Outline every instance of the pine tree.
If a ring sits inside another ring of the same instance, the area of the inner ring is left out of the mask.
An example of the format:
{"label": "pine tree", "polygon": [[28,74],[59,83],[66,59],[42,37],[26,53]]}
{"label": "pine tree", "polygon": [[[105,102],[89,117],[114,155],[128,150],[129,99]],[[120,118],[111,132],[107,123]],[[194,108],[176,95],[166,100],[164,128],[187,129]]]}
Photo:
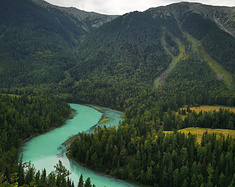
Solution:
{"label": "pine tree", "polygon": [[79,187],[83,187],[84,185],[83,176],[82,173],[79,179],[78,186]]}
{"label": "pine tree", "polygon": [[89,176],[85,182],[85,183],[84,187],[91,187],[91,183],[90,178]]}

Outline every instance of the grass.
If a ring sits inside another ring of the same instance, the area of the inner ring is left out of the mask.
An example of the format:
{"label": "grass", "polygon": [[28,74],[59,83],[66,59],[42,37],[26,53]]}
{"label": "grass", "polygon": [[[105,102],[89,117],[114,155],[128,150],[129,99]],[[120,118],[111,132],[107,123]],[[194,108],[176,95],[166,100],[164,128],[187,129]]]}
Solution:
{"label": "grass", "polygon": [[94,109],[99,110],[101,108],[95,107],[94,108]]}
{"label": "grass", "polygon": [[[198,113],[201,111],[208,111],[206,112],[210,111],[214,111],[214,110],[218,112],[220,108],[222,109],[226,109],[231,111],[231,112],[235,113],[235,107],[221,106],[214,106],[202,105],[204,106],[194,107],[190,107],[190,110],[194,111]],[[186,108],[181,108],[186,110],[188,109]]]}
{"label": "grass", "polygon": [[107,118],[105,118],[99,123],[102,124],[103,124],[109,121],[111,119]]}
{"label": "grass", "polygon": [[[229,134],[229,136],[235,139],[235,130],[221,129],[212,129],[208,128],[192,127],[188,127],[190,128],[181,129],[177,131],[185,134],[188,135],[190,131],[190,134],[195,134],[197,137],[197,142],[200,143],[202,138],[203,133],[207,132],[206,131],[210,134],[215,134],[219,137],[220,134],[223,134],[226,138]],[[173,131],[164,131],[164,133],[168,134],[173,133]]]}

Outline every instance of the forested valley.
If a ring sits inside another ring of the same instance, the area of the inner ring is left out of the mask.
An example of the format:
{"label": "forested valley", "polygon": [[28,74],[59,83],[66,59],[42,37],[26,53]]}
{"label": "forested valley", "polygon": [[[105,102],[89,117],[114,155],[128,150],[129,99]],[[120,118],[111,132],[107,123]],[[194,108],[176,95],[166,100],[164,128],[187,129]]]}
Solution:
{"label": "forested valley", "polygon": [[[224,7],[213,7],[195,3],[179,3],[163,7],[153,8],[143,12],[133,12],[120,16],[111,17],[103,15],[77,12],[73,14],[67,9],[61,9],[48,4],[42,5],[35,3],[41,1],[21,0],[2,0],[0,4],[0,115],[0,186],[77,186],[68,178],[69,174],[60,161],[55,167],[55,171],[49,174],[46,170],[37,172],[30,163],[24,164],[18,161],[20,144],[28,139],[63,125],[73,112],[67,103],[94,104],[126,112],[120,128],[97,128],[93,134],[80,133],[78,138],[71,144],[69,156],[88,167],[118,178],[130,181],[138,185],[155,186],[235,186],[235,139],[229,136],[204,133],[199,142],[196,135],[178,132],[178,130],[189,127],[235,130],[235,114],[231,111],[223,108],[218,111],[204,111],[196,112],[189,109],[193,106],[214,105],[235,107],[235,72],[235,39],[233,35],[234,25],[234,8]],[[81,176],[78,186],[91,186],[91,178],[85,179]],[[99,27],[93,27],[94,23],[100,23]]]}

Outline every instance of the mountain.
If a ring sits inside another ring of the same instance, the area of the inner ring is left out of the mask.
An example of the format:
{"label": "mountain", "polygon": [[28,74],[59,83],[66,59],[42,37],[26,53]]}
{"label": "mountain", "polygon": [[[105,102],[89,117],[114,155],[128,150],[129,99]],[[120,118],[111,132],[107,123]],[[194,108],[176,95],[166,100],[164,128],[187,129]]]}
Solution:
{"label": "mountain", "polygon": [[[234,94],[235,56],[235,39],[233,35],[234,29],[234,14],[235,8],[225,7],[216,7],[195,3],[178,3],[163,7],[152,8],[144,12],[131,12],[119,17],[108,23],[103,25],[93,32],[89,34],[79,47],[78,62],[74,68],[70,70],[71,75],[75,78],[76,82],[73,88],[74,96],[81,94],[80,101],[82,97],[87,96],[85,93],[92,89],[91,97],[96,98],[96,102],[100,101],[104,102],[100,95],[106,96],[109,98],[115,97],[118,101],[127,99],[130,96],[136,96],[144,90],[150,90],[151,87],[163,89],[166,95],[187,95],[187,99],[182,99],[189,101],[189,98],[199,98],[197,102],[204,102],[208,101],[208,95],[216,100],[215,97],[229,97]],[[112,99],[106,102],[112,104]],[[84,101],[93,101],[86,98]],[[126,98],[122,95],[128,95]]]}
{"label": "mountain", "polygon": [[67,70],[74,66],[76,60],[74,54],[76,47],[84,36],[88,34],[92,29],[96,28],[106,22],[112,20],[115,16],[109,16],[92,13],[88,13],[74,9],[65,9],[54,6],[42,1],[37,1],[37,3],[30,0],[2,0],[0,3],[0,54],[1,58],[0,73],[1,87],[18,86],[23,86],[31,84],[35,85],[45,83],[57,83],[66,76],[66,70]]}
{"label": "mountain", "polygon": [[[110,16],[86,12],[72,8],[65,8],[52,5],[41,0],[0,0],[0,116],[0,151],[1,172],[0,183],[7,184],[12,181],[16,185],[45,184],[46,170],[41,174],[35,173],[33,167],[24,170],[21,164],[17,167],[17,158],[20,141],[38,133],[48,130],[50,126],[57,126],[63,122],[65,117],[70,114],[69,106],[59,101],[63,100],[69,103],[88,103],[121,110],[125,112],[123,123],[118,128],[104,127],[96,129],[94,134],[81,134],[70,147],[70,156],[90,166],[121,179],[125,179],[145,185],[164,186],[234,186],[235,181],[234,168],[234,139],[221,135],[217,138],[215,134],[204,133],[199,141],[193,133],[177,133],[176,130],[188,127],[219,128],[235,129],[234,114],[227,109],[195,112],[190,107],[204,105],[220,105],[235,106],[235,100],[235,42],[234,7],[216,7],[195,3],[178,3],[162,7],[152,8],[143,12],[131,12],[121,16]],[[57,184],[61,180],[53,174],[49,183]],[[166,136],[164,130],[173,132]]]}
{"label": "mountain", "polygon": [[234,7],[217,7],[194,3],[178,3],[162,7],[152,8],[144,12],[131,12],[121,16],[110,16],[86,12],[72,8],[66,8],[55,6],[41,0],[2,0],[1,4],[0,29],[0,50],[1,60],[0,73],[1,87],[6,88],[32,86],[30,87],[40,86],[50,90],[57,89],[56,94],[61,95],[70,101],[99,104],[121,109],[128,98],[138,97],[144,93],[156,92],[163,97],[177,97],[181,103],[204,103],[211,102],[232,103],[234,95],[234,82],[235,68]]}
{"label": "mountain", "polygon": [[88,32],[93,30],[97,28],[105,23],[110,21],[119,16],[115,15],[106,15],[93,12],[88,12],[71,7],[69,8],[61,7],[53,5],[50,4],[43,0],[31,0],[42,7],[43,7],[47,9],[51,9],[58,10],[77,19],[83,23],[83,29],[87,31]]}

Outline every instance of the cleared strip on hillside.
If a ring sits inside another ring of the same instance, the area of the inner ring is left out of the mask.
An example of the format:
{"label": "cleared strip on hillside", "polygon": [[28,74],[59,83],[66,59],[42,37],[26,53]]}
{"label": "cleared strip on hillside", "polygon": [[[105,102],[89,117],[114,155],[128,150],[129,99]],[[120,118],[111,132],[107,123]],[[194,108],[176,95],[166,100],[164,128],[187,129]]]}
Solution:
{"label": "cleared strip on hillside", "polygon": [[156,88],[157,88],[162,85],[164,85],[165,80],[175,66],[182,58],[186,58],[187,54],[186,56],[185,49],[185,45],[182,44],[179,39],[175,39],[177,43],[179,48],[179,52],[178,56],[174,57],[169,51],[166,46],[164,39],[162,41],[165,51],[172,57],[172,61],[169,65],[169,66],[161,75],[157,77],[154,81],[153,87]]}
{"label": "cleared strip on hillside", "polygon": [[208,54],[200,43],[195,39],[191,36],[187,34],[185,34],[187,38],[187,40],[191,42],[192,44],[192,49],[198,53],[200,58],[203,60],[205,60],[213,71],[215,72],[215,75],[218,80],[222,80],[224,81],[226,86],[231,90],[235,89],[234,88],[233,83],[233,79],[231,74],[227,71],[218,63]]}

